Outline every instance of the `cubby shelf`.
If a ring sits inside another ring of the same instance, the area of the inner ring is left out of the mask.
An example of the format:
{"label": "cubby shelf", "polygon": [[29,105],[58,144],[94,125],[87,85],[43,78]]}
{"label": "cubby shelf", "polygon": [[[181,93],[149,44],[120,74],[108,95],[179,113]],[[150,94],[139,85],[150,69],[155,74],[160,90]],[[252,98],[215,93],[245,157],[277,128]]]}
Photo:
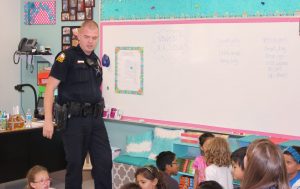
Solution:
{"label": "cubby shelf", "polygon": [[194,144],[179,142],[175,142],[173,145],[173,152],[176,154],[177,158],[194,158],[200,155],[200,149],[198,144]]}
{"label": "cubby shelf", "polygon": [[[185,159],[194,160],[199,154],[200,156],[200,149],[198,144],[194,144],[181,142],[175,142],[173,145],[173,151],[178,159]],[[180,182],[180,178],[181,176],[188,177],[192,180],[191,182],[193,183],[193,180],[194,174],[189,172],[190,173],[179,171],[176,177],[174,178],[179,182]],[[189,166],[190,167],[189,170],[192,168]],[[190,163],[192,163],[191,161]]]}
{"label": "cubby shelf", "polygon": [[194,174],[187,173],[185,172],[180,172],[179,170],[178,175],[183,176],[185,176],[194,177]]}

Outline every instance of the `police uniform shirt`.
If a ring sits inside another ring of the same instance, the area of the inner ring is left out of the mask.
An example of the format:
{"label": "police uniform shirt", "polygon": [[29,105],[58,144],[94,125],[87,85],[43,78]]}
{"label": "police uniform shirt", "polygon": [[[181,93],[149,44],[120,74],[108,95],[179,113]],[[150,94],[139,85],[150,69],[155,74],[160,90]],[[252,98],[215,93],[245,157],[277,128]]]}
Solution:
{"label": "police uniform shirt", "polygon": [[[79,46],[75,47],[71,47],[71,48],[61,52],[56,56],[54,64],[49,75],[61,81],[58,87],[58,96],[57,101],[59,104],[63,104],[67,102],[78,102],[83,103],[87,102],[92,103],[97,103],[101,100],[102,96],[101,92],[100,87],[102,80],[102,72],[101,68],[98,63],[98,59],[97,55],[93,51],[90,55],[86,55]],[[94,65],[90,65],[86,62],[94,62]]]}

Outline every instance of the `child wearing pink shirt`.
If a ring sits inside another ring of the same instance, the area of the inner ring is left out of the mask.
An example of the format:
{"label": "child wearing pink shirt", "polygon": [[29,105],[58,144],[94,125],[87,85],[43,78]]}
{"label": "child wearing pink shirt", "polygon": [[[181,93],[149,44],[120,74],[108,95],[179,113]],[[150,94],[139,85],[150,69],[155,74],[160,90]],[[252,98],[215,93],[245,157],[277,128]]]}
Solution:
{"label": "child wearing pink shirt", "polygon": [[206,161],[205,163],[204,155],[205,143],[210,139],[214,137],[215,136],[211,133],[203,133],[203,134],[199,136],[199,140],[200,150],[201,154],[197,157],[196,158],[193,164],[193,168],[195,169],[194,180],[194,189],[196,189],[199,183],[203,181],[205,181],[205,169],[207,166]]}

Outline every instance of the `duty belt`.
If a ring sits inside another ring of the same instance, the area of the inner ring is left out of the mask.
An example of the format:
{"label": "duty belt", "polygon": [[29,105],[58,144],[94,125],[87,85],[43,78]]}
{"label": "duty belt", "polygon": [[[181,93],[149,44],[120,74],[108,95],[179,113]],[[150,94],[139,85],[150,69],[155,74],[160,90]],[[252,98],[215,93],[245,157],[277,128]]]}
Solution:
{"label": "duty belt", "polygon": [[90,103],[86,103],[72,102],[67,103],[69,116],[74,117],[84,117],[92,115],[92,116],[97,117],[102,116],[103,111],[104,107],[104,101],[94,104]]}

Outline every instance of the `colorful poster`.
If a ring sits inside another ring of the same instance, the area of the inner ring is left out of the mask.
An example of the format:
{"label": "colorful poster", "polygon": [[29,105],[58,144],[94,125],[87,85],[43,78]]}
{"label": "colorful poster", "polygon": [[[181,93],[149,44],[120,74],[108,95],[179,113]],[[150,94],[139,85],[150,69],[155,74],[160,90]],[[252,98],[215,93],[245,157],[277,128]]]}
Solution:
{"label": "colorful poster", "polygon": [[143,94],[143,79],[144,81],[143,74],[143,48],[141,47],[116,47],[115,50],[115,56],[116,60],[115,69],[115,89],[116,93],[132,94],[141,95]]}
{"label": "colorful poster", "polygon": [[49,25],[56,24],[56,1],[47,1],[31,2],[27,1],[29,2],[25,2],[24,7],[24,20],[25,24],[30,25],[35,25],[42,24]]}

